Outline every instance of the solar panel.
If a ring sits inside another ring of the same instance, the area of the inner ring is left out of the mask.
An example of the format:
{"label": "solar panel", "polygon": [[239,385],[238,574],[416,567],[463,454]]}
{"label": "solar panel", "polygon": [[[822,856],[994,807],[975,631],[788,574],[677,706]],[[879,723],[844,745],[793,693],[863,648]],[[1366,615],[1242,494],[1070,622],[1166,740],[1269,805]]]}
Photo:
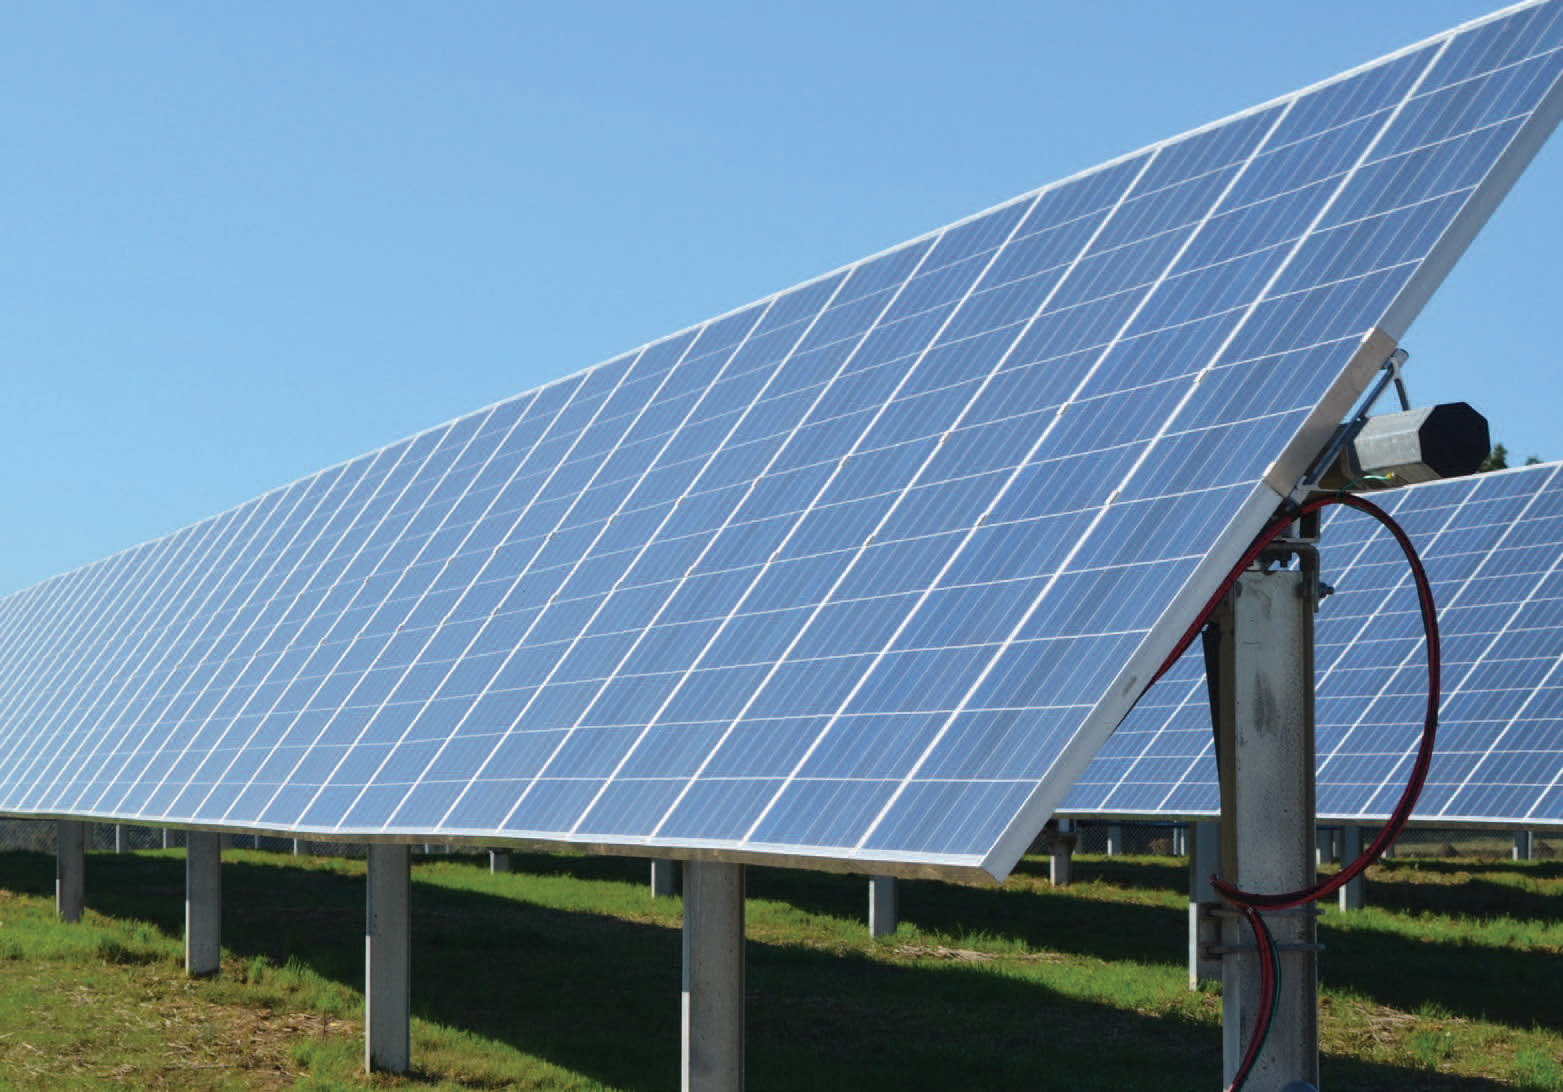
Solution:
{"label": "solar panel", "polygon": [[0,811],[342,836],[533,841],[883,871],[1005,874],[1128,706],[1225,567],[1287,493],[1563,110],[1563,3],[1551,0],[1510,9],[1292,95],[1105,164],[590,369],[287,486],[211,519],[17,594],[0,604]]}
{"label": "solar panel", "polygon": [[[1400,489],[1374,498],[1409,530],[1429,571],[1440,613],[1443,691],[1438,748],[1415,815],[1416,820],[1532,826],[1563,821],[1563,466],[1556,463]],[[1324,577],[1337,591],[1325,601],[1317,623],[1317,807],[1320,817],[1337,820],[1383,819],[1393,810],[1421,736],[1426,661],[1406,567],[1396,548],[1368,517],[1339,508],[1327,522],[1321,546]],[[1211,815],[1220,812],[1202,660],[1197,652],[1184,656],[1123,723],[1062,806],[1070,814]]]}

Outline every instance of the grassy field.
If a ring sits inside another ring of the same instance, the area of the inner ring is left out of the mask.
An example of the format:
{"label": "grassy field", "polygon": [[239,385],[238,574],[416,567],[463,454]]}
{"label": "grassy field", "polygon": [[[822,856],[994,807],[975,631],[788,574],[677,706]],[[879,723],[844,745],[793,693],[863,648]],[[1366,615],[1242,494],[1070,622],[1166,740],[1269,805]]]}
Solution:
{"label": "grassy field", "polygon": [[[160,1088],[666,1089],[678,1085],[679,900],[650,898],[644,862],[567,856],[515,858],[516,873],[491,876],[484,858],[415,858],[413,1075],[361,1075],[363,863],[235,851],[224,856],[224,964],[221,976],[193,982],[182,974],[183,853],[91,854],[85,921],[61,926],[52,917],[53,858],[43,854],[0,853],[0,1087],[21,1089]],[[901,930],[879,941],[865,935],[863,879],[756,869],[749,878],[749,1086],[753,1089],[1196,1089],[1219,1087],[1219,994],[1185,989],[1186,868],[1175,858],[1077,858],[1075,887],[1052,890],[1042,861],[1025,863],[1002,889],[903,882]],[[1329,1090],[1563,1089],[1563,867],[1553,863],[1396,860],[1374,870],[1367,911],[1322,918],[1324,1083]]]}

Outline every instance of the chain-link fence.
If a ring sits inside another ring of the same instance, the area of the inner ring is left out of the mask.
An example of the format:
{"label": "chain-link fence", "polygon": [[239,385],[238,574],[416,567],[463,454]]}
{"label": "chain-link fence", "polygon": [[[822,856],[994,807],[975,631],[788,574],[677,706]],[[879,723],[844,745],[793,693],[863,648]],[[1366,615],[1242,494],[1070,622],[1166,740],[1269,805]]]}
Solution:
{"label": "chain-link fence", "polygon": [[[1558,859],[1563,856],[1563,835],[1483,829],[1444,829],[1413,827],[1403,832],[1392,850],[1396,856],[1446,857]],[[1113,822],[1083,819],[1074,823],[1077,853],[1186,856],[1189,824],[1170,822]],[[184,831],[130,824],[88,823],[85,848],[95,851],[128,851],[184,847]],[[229,836],[234,848],[312,855],[363,857],[367,848],[360,844],[241,834]],[[0,819],[0,849],[20,849],[53,853],[57,839],[53,820]],[[1319,835],[1320,860],[1340,859],[1340,827],[1322,826]],[[447,848],[437,845],[415,845],[414,852],[443,853]]]}
{"label": "chain-link fence", "polygon": [[[1557,859],[1563,856],[1563,834],[1478,829],[1434,828],[1412,827],[1402,832],[1392,849],[1393,855],[1406,857],[1503,859],[1518,856],[1530,859]],[[1092,820],[1074,822],[1077,853],[1179,856],[1187,854],[1188,824],[1165,822],[1115,822]],[[1341,827],[1325,825],[1319,829],[1319,857],[1326,862],[1341,858]],[[1365,826],[1363,835],[1370,837],[1375,831]]]}
{"label": "chain-link fence", "polygon": [[[184,848],[185,831],[140,825],[92,822],[86,824],[84,841],[86,850],[130,852],[138,850]],[[364,857],[366,850],[364,844],[287,838],[262,835],[236,834],[226,837],[224,844],[234,848],[324,856]],[[0,849],[19,849],[53,853],[56,847],[56,823],[48,820],[0,819]],[[443,846],[418,846],[414,849],[426,852],[444,852]]]}

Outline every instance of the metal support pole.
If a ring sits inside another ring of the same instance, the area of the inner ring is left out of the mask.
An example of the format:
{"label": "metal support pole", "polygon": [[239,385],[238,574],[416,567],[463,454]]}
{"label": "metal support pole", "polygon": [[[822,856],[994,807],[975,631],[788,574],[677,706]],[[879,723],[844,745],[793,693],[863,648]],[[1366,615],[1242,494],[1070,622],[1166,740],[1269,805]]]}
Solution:
{"label": "metal support pole", "polygon": [[1189,855],[1188,838],[1188,825],[1181,823],[1174,823],[1171,829],[1171,852],[1173,856],[1185,856]]}
{"label": "metal support pole", "polygon": [[1203,821],[1193,823],[1188,842],[1190,865],[1189,937],[1189,988],[1196,991],[1201,983],[1219,981],[1221,977],[1221,960],[1216,951],[1220,944],[1220,920],[1215,913],[1222,905],[1211,883],[1211,877],[1220,865],[1220,826],[1218,822]]}
{"label": "metal support pole", "polygon": [[[1339,890],[1339,908],[1343,911],[1360,910],[1365,904],[1365,875],[1359,875],[1348,882]],[[1362,827],[1355,825],[1347,825],[1342,828],[1341,837],[1341,859],[1343,863],[1348,863],[1360,857],[1363,851],[1363,836]]]}
{"label": "metal support pole", "polygon": [[[1261,892],[1290,891],[1315,881],[1313,613],[1317,594],[1316,554],[1303,548],[1301,569],[1250,570],[1242,575],[1207,629],[1207,673],[1213,681],[1222,804],[1221,848],[1222,874],[1241,888]],[[1318,1085],[1317,955],[1314,907],[1265,914],[1280,953],[1281,977],[1277,1007],[1267,1040],[1246,1086],[1248,1092],[1278,1092],[1294,1082]],[[1254,1029],[1260,1001],[1258,954],[1246,922],[1235,913],[1222,916],[1224,1082],[1233,1081]]]}
{"label": "metal support pole", "polygon": [[1107,829],[1106,856],[1115,856],[1123,853],[1123,827],[1121,823],[1110,823]]}
{"label": "metal support pole", "polygon": [[1331,863],[1341,859],[1341,854],[1338,852],[1334,828],[1319,826],[1317,830],[1316,843],[1316,863],[1320,865]]}
{"label": "metal support pole", "polygon": [[126,838],[123,824],[115,823],[113,828],[114,832],[114,850],[116,854],[126,852]]}
{"label": "metal support pole", "polygon": [[650,884],[652,897],[672,897],[678,893],[678,862],[672,859],[658,858],[650,861]]}
{"label": "metal support pole", "polygon": [[370,844],[368,854],[365,954],[365,1070],[404,1073],[410,1068],[410,847],[404,844]]}
{"label": "metal support pole", "polygon": [[208,975],[219,971],[221,960],[221,896],[220,839],[216,833],[192,831],[187,835],[186,854],[185,954],[186,972],[194,977]]}
{"label": "metal support pole", "polygon": [[745,1025],[744,878],[743,865],[691,860],[684,867],[684,887],[681,1084],[682,1092],[740,1092],[744,1084]]}
{"label": "metal support pole", "polygon": [[511,872],[511,853],[506,850],[490,850],[489,855],[490,870],[492,874],[507,873]]}
{"label": "metal support pole", "polygon": [[84,907],[85,828],[84,822],[62,820],[57,822],[57,859],[56,894],[57,914],[62,921],[75,922],[80,920]]}
{"label": "metal support pole", "polygon": [[1528,830],[1516,831],[1514,838],[1513,859],[1517,861],[1528,861],[1533,859],[1534,847],[1533,832]]}
{"label": "metal support pole", "polygon": [[1072,880],[1072,856],[1076,846],[1078,837],[1074,830],[1074,820],[1061,818],[1056,820],[1056,833],[1053,838],[1049,867],[1051,885],[1057,887],[1067,886]]}
{"label": "metal support pole", "polygon": [[869,879],[869,904],[868,915],[870,936],[881,937],[892,935],[896,930],[898,923],[898,903],[897,882],[894,876],[876,875]]}

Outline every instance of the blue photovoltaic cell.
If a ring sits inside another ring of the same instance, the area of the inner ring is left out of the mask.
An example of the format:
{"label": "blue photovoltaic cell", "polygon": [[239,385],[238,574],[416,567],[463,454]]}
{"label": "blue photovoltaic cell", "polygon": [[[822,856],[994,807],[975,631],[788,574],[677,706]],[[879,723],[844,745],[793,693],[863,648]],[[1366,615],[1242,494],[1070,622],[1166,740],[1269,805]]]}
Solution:
{"label": "blue photovoltaic cell", "polygon": [[[1563,465],[1555,463],[1389,491],[1373,498],[1409,531],[1427,568],[1439,608],[1443,689],[1437,751],[1414,818],[1423,821],[1489,822],[1525,826],[1563,823]],[[1384,819],[1396,804],[1420,741],[1426,684],[1425,651],[1408,569],[1396,545],[1368,518],[1348,509],[1332,509],[1320,545],[1325,580],[1336,588],[1319,613],[1316,630],[1317,809],[1321,817],[1335,820]],[[1196,647],[1153,687],[1103,748],[1060,809],[1070,815],[1216,815],[1220,806],[1202,659]]]}
{"label": "blue photovoltaic cell", "polygon": [[1285,495],[1558,117],[1563,0],[1509,9],[1337,78],[1112,162],[565,379],[282,488],[237,509],[0,601],[0,811],[328,835],[534,841],[882,870],[1004,874],[1102,742],[1212,583]]}

